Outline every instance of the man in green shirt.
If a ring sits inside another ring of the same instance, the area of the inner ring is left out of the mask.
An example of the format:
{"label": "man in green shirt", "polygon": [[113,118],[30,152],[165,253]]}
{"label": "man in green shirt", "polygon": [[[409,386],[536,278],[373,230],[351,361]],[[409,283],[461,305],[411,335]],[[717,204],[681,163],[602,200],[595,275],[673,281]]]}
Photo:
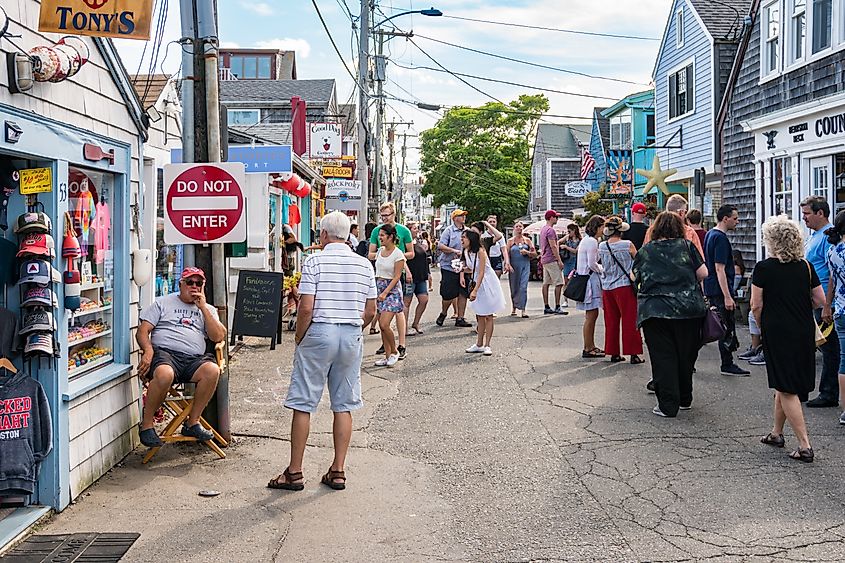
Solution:
{"label": "man in green shirt", "polygon": [[[387,224],[395,227],[399,238],[399,242],[398,247],[403,250],[407,261],[414,258],[413,238],[409,229],[403,225],[396,223],[396,210],[393,202],[386,202],[381,205],[379,209],[379,217],[382,223],[373,230],[370,238],[369,251],[369,259],[372,261],[376,260],[379,247],[379,235],[382,225]],[[399,344],[397,348],[399,353],[399,360],[405,359],[406,353],[406,343],[407,319],[404,314],[399,314],[395,316],[398,333],[398,338]],[[400,284],[404,291],[405,283]],[[383,352],[377,352],[378,355]]]}

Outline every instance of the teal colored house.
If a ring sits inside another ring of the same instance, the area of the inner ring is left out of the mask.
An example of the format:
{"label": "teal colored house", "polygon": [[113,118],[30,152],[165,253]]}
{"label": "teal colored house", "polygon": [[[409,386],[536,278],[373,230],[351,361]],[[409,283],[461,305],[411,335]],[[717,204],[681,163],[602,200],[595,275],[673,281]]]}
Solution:
{"label": "teal colored house", "polygon": [[[614,210],[618,211],[633,202],[644,199],[643,192],[647,179],[634,171],[639,168],[650,170],[654,156],[655,126],[654,90],[649,90],[629,95],[601,112],[601,117],[607,120],[608,136],[604,154],[605,164],[602,182],[606,184],[608,197],[614,200]],[[663,205],[663,194],[656,190],[652,190],[648,197],[653,200],[653,204],[659,207]]]}

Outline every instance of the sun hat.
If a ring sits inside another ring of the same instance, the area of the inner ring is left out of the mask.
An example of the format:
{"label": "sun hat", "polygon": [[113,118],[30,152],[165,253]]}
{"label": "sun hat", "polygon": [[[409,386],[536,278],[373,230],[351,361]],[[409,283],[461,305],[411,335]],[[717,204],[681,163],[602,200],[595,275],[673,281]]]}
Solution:
{"label": "sun hat", "polygon": [[616,233],[624,232],[630,230],[630,225],[622,220],[621,218],[614,216],[607,219],[604,224],[603,233],[606,238]]}

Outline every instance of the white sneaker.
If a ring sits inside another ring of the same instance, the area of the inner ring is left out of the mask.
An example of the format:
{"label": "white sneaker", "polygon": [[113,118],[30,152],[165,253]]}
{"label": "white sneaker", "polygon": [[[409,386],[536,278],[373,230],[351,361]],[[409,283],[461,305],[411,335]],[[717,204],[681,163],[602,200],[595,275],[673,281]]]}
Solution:
{"label": "white sneaker", "polygon": [[483,348],[483,355],[488,356],[492,356],[493,354],[492,348],[488,346]]}
{"label": "white sneaker", "polygon": [[484,352],[484,348],[476,345],[476,344],[471,345],[473,346],[468,347],[465,351],[468,353],[480,353]]}
{"label": "white sneaker", "polygon": [[659,405],[655,405],[655,406],[652,410],[652,414],[662,417],[667,417],[667,415],[663,413],[660,409]]}
{"label": "white sneaker", "polygon": [[388,359],[389,358],[382,358],[378,360],[373,364],[377,367],[383,367],[387,365]]}
{"label": "white sneaker", "polygon": [[568,301],[566,300],[564,300],[560,305],[561,308],[568,308]]}
{"label": "white sneaker", "polygon": [[389,367],[393,367],[399,360],[399,355],[397,354],[391,354],[386,360],[385,366]]}

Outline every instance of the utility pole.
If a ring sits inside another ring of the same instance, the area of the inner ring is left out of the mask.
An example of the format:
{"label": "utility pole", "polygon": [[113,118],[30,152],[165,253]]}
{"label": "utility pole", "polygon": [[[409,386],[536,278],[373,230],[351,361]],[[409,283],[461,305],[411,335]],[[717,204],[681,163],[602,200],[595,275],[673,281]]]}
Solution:
{"label": "utility pole", "polygon": [[368,208],[371,197],[368,164],[368,122],[369,118],[368,99],[369,81],[368,77],[369,57],[368,51],[369,47],[370,21],[370,0],[361,0],[359,39],[359,64],[357,80],[359,93],[358,110],[358,142],[356,166],[358,180],[361,181],[362,189],[361,204],[358,221],[360,225],[368,222],[370,216]]}
{"label": "utility pole", "polygon": [[407,135],[408,134],[404,133],[401,151],[401,163],[399,175],[398,179],[398,183],[399,189],[398,188],[400,205],[401,205],[404,197],[404,180],[406,160],[406,147]]}
{"label": "utility pole", "polygon": [[[380,204],[382,190],[383,130],[384,103],[383,84],[386,79],[386,71],[387,61],[383,54],[384,37],[414,37],[412,32],[407,33],[392,31],[384,31],[380,29],[375,32],[378,36],[378,43],[375,70],[377,108],[376,113],[376,142],[374,173],[375,179],[374,184],[375,198]],[[392,125],[401,124],[397,122]]]}
{"label": "utility pole", "polygon": [[[394,197],[393,167],[394,159],[394,152],[395,130],[392,126],[388,131],[388,182],[388,200],[392,201],[396,201]],[[401,209],[401,199],[399,202],[399,206]]]}
{"label": "utility pole", "polygon": [[[183,150],[183,162],[221,162],[221,141],[219,91],[217,11],[217,1],[180,0],[181,19],[183,39]],[[227,311],[226,267],[223,244],[212,244],[210,251],[202,246],[184,245],[184,265],[197,265],[210,273],[213,304],[220,310]],[[216,422],[215,427],[225,440],[230,441],[228,371],[224,371],[220,377],[215,395],[217,401],[209,405],[210,419]]]}

